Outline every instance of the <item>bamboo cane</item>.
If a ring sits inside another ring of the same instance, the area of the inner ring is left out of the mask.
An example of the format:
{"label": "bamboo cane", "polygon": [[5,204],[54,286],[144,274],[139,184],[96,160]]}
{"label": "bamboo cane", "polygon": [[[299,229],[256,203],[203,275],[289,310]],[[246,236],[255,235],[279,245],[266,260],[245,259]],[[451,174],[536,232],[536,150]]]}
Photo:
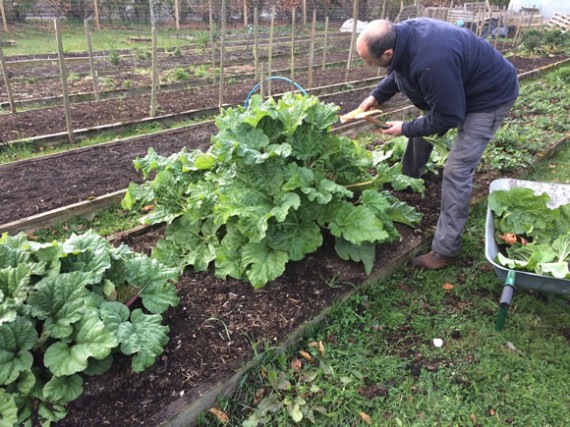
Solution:
{"label": "bamboo cane", "polygon": [[6,87],[7,94],[11,109],[14,114],[16,112],[16,108],[11,87],[7,66],[5,62],[2,47],[0,42],[0,66]]}
{"label": "bamboo cane", "polygon": [[311,36],[309,59],[308,70],[308,87],[311,88],[313,87],[313,76],[314,54],[315,43],[316,21],[316,9],[313,9]]}
{"label": "bamboo cane", "polygon": [[157,89],[159,84],[158,77],[157,54],[157,31],[155,26],[153,24],[152,29],[152,48],[151,71],[151,98],[150,113],[150,117],[155,117],[157,109]]}
{"label": "bamboo cane", "polygon": [[225,42],[226,20],[226,0],[222,0],[222,9],[221,24],[220,47],[220,71],[219,94],[219,109],[221,110],[223,103],[224,77],[224,66]]}
{"label": "bamboo cane", "polygon": [[[292,82],[296,81],[295,80],[295,50],[296,28],[295,29],[296,21],[296,8],[294,7],[292,8],[291,29],[291,47],[290,52],[291,56],[290,61],[290,78]],[[291,84],[291,91],[293,92],[295,88],[293,83]]]}
{"label": "bamboo cane", "polygon": [[74,139],[72,123],[71,109],[71,105],[68,92],[67,79],[67,73],[65,65],[63,47],[60,28],[58,19],[54,19],[54,23],[58,54],[62,87],[62,91],[65,113],[66,125],[68,136],[68,140],[70,144],[74,144]]}
{"label": "bamboo cane", "polygon": [[8,28],[6,14],[5,12],[3,0],[0,0],[0,13],[2,20],[3,26],[3,30],[4,32],[8,32]]}
{"label": "bamboo cane", "polygon": [[[276,10],[274,5],[272,8],[271,16],[270,33],[269,45],[268,50],[268,63],[267,76],[271,78],[272,72],[272,66],[273,44],[275,20]],[[268,81],[267,88],[267,93],[270,98],[272,95],[272,86],[271,81]]]}
{"label": "bamboo cane", "polygon": [[89,23],[88,19],[84,19],[84,26],[87,44],[87,45],[91,75],[93,83],[93,89],[96,102],[99,100],[99,93],[97,75],[94,65],[93,51],[92,46],[91,35]]}
{"label": "bamboo cane", "polygon": [[175,22],[176,30],[179,31],[180,29],[180,13],[179,0],[175,0],[174,4],[175,14]]}
{"label": "bamboo cane", "polygon": [[353,0],[353,24],[351,40],[348,57],[346,70],[345,75],[345,82],[348,81],[349,75],[349,71],[351,67],[354,47],[356,36],[357,23],[358,15],[358,0]]}
{"label": "bamboo cane", "polygon": [[324,39],[323,54],[323,58],[322,69],[325,70],[326,68],[326,61],[328,46],[328,34],[329,20],[329,16],[326,16],[325,21]]}

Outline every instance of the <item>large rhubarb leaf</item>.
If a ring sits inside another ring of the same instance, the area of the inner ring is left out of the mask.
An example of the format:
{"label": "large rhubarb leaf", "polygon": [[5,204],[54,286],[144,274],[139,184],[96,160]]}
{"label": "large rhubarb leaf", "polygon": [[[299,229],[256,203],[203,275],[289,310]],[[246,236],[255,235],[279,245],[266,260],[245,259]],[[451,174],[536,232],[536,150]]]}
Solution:
{"label": "large rhubarb leaf", "polygon": [[10,427],[14,426],[18,424],[18,408],[15,402],[14,395],[7,393],[4,389],[0,388],[0,427]]}
{"label": "large rhubarb leaf", "polygon": [[337,238],[335,241],[335,252],[343,259],[363,263],[367,274],[371,273],[374,264],[376,253],[376,245],[369,242],[365,242],[359,245],[350,242],[342,238]]}
{"label": "large rhubarb leaf", "polygon": [[137,256],[127,261],[126,266],[126,275],[127,281],[138,289],[138,293],[145,308],[152,313],[161,313],[167,310],[171,306],[176,306],[179,301],[174,284],[172,282],[177,280],[179,272],[178,268],[167,268],[162,264],[156,260],[138,254]]}
{"label": "large rhubarb leaf", "polygon": [[74,341],[69,344],[59,341],[49,346],[45,352],[44,361],[45,366],[56,376],[60,376],[71,375],[86,369],[88,365],[88,360],[91,356],[96,359],[105,359],[118,344],[117,339],[113,333],[106,328],[104,323],[99,319],[97,310],[88,310],[75,327]]}
{"label": "large rhubarb leaf", "polygon": [[72,401],[78,398],[83,393],[83,380],[80,375],[74,374],[76,375],[64,376],[53,376],[44,386],[42,391],[44,399],[55,403],[64,404]]}
{"label": "large rhubarb leaf", "polygon": [[87,285],[93,282],[91,273],[77,272],[71,273],[65,273],[55,277],[46,277],[39,282],[29,297],[28,302],[30,306],[32,315],[37,318],[45,321],[45,328],[51,337],[56,338],[65,338],[71,335],[73,331],[73,324],[79,321],[83,316],[88,299],[89,293]]}
{"label": "large rhubarb leaf", "polygon": [[9,384],[16,380],[22,372],[31,369],[33,362],[33,357],[30,351],[37,340],[37,334],[33,323],[27,319],[18,316],[13,322],[0,324],[0,386]]}
{"label": "large rhubarb leaf", "polygon": [[288,258],[287,252],[272,249],[263,241],[258,243],[247,243],[243,249],[242,258],[244,263],[247,267],[246,274],[248,279],[255,288],[261,287],[268,282],[277,278],[283,274]]}
{"label": "large rhubarb leaf", "polygon": [[121,344],[121,351],[128,355],[135,354],[132,361],[132,365],[133,371],[138,372],[142,371],[153,364],[157,356],[163,352],[164,347],[168,341],[168,327],[161,325],[163,318],[159,315],[146,315],[139,308],[132,312],[130,322],[124,322],[119,325],[117,332],[117,336]]}
{"label": "large rhubarb leaf", "polygon": [[383,225],[371,209],[365,206],[355,206],[345,201],[340,207],[330,225],[330,229],[332,234],[337,237],[342,237],[346,240],[354,244],[361,244],[364,242],[386,241],[389,237],[388,233],[383,229]]}

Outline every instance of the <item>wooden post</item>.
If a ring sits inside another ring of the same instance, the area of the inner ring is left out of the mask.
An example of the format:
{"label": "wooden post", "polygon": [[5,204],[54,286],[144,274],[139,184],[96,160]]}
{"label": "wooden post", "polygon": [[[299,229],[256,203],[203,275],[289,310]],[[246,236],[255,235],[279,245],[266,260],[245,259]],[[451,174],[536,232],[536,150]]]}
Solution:
{"label": "wooden post", "polygon": [[521,15],[519,23],[518,23],[516,31],[513,42],[513,57],[516,57],[518,49],[518,40],[520,32],[521,27],[524,20],[524,16],[525,14],[524,9],[521,13]]}
{"label": "wooden post", "polygon": [[243,24],[246,29],[248,25],[248,15],[247,0],[243,0]]}
{"label": "wooden post", "polygon": [[351,41],[349,49],[349,53],[345,75],[345,82],[348,81],[349,73],[351,66],[356,35],[357,24],[358,14],[358,0],[353,0],[353,25],[352,32]]}
{"label": "wooden post", "polygon": [[84,26],[87,44],[89,60],[90,69],[93,83],[93,89],[96,102],[99,100],[99,92],[98,87],[97,74],[95,70],[94,63],[93,52],[91,38],[89,23],[88,19],[84,19]]}
{"label": "wooden post", "polygon": [[175,0],[174,4],[175,10],[175,20],[176,30],[179,31],[180,29],[180,15],[179,0]]}
{"label": "wooden post", "polygon": [[159,82],[159,78],[157,62],[157,31],[155,26],[153,24],[152,29],[152,46],[151,69],[151,98],[150,113],[150,117],[155,117],[157,109],[157,95]]}
{"label": "wooden post", "polygon": [[255,77],[257,78],[259,75],[259,63],[258,40],[258,36],[259,16],[257,4],[254,9],[254,26],[253,30],[254,32],[254,40],[253,53],[254,59]]}
{"label": "wooden post", "polygon": [[[271,17],[270,32],[270,36],[268,50],[268,63],[267,76],[271,78],[272,72],[272,63],[273,45],[275,18],[276,13],[275,6],[272,7]],[[267,88],[267,93],[270,98],[272,95],[272,88],[271,81],[268,81]]]}
{"label": "wooden post", "polygon": [[400,6],[399,11],[396,17],[395,22],[400,22],[401,13],[403,9],[404,5],[404,0],[400,0]]}
{"label": "wooden post", "polygon": [[100,29],[100,22],[99,13],[98,2],[97,0],[93,0],[94,13],[95,17],[95,24],[97,29]]}
{"label": "wooden post", "polygon": [[497,25],[495,33],[494,48],[497,49],[499,34],[501,26],[503,23],[503,19],[504,9],[502,6],[497,20]]}
{"label": "wooden post", "polygon": [[325,21],[324,45],[323,50],[323,58],[322,69],[325,70],[326,68],[326,61],[328,46],[328,32],[329,20],[329,16],[326,16]]}
{"label": "wooden post", "polygon": [[225,42],[226,20],[226,0],[222,0],[221,15],[221,24],[220,47],[220,71],[219,94],[219,109],[221,110],[223,103],[224,77],[224,60]]}
{"label": "wooden post", "polygon": [[3,0],[0,0],[0,14],[2,19],[3,29],[4,32],[8,32],[8,28],[6,14],[5,12]]}
{"label": "wooden post", "polygon": [[383,0],[382,7],[381,16],[384,20],[386,17],[386,12],[387,0]]}
{"label": "wooden post", "polygon": [[534,16],[534,12],[536,9],[534,4],[530,15],[529,22],[527,28],[531,28],[532,24],[533,16]]}
{"label": "wooden post", "polygon": [[311,32],[311,37],[309,58],[308,71],[308,87],[311,88],[313,87],[313,76],[314,54],[315,43],[316,21],[316,9],[313,9],[312,23]]}
{"label": "wooden post", "polygon": [[[449,15],[450,17],[450,13],[453,8],[454,4],[454,1],[452,0],[449,6],[446,11],[445,16],[445,20],[446,22],[450,22]],[[454,22],[453,24],[455,24]]]}
{"label": "wooden post", "polygon": [[212,59],[212,77],[213,75],[212,81],[214,85],[216,81],[216,75],[215,71],[216,67],[216,57],[215,59],[216,54],[214,38],[214,32],[213,9],[213,0],[209,0],[208,5],[209,3],[209,40],[211,49]]}
{"label": "wooden post", "polygon": [[65,112],[66,124],[68,136],[68,140],[70,144],[74,143],[74,139],[72,125],[71,108],[70,101],[68,93],[67,80],[67,74],[64,59],[63,45],[61,35],[58,19],[56,18],[54,21],[55,32],[57,44],[60,70],[62,85],[62,90]]}
{"label": "wooden post", "polygon": [[[291,55],[290,62],[290,78],[294,83],[295,79],[295,50],[296,28],[295,29],[296,22],[296,9],[294,6],[292,9],[291,29],[291,47],[290,51]],[[291,90],[294,91],[294,85],[292,82],[291,86]]]}
{"label": "wooden post", "polygon": [[156,20],[155,19],[154,0],[149,0],[149,4],[150,16],[151,25],[154,29]]}
{"label": "wooden post", "polygon": [[305,29],[307,25],[307,4],[306,0],[303,0],[302,4],[303,10],[303,28]]}
{"label": "wooden post", "polygon": [[0,42],[0,66],[6,87],[7,94],[11,109],[14,114],[16,112],[16,108],[12,92],[11,87],[7,66],[4,59],[3,50]]}

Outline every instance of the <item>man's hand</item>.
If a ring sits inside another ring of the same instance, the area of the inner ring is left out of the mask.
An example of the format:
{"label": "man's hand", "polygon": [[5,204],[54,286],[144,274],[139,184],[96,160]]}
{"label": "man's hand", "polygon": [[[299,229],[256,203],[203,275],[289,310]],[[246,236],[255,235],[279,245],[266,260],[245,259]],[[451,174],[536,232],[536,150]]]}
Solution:
{"label": "man's hand", "polygon": [[394,136],[398,136],[402,135],[402,128],[403,122],[401,121],[390,121],[386,123],[389,127],[388,128],[381,131],[384,134],[386,134]]}
{"label": "man's hand", "polygon": [[367,111],[379,105],[376,99],[371,95],[370,95],[360,104],[359,108],[363,111]]}

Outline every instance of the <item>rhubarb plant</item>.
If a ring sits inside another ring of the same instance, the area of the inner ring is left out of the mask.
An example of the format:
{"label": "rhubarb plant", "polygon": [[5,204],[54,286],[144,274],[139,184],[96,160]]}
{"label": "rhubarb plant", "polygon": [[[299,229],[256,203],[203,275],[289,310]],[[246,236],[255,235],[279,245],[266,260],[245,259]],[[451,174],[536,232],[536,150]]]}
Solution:
{"label": "rhubarb plant", "polygon": [[142,205],[153,209],[143,217],[143,223],[167,223],[165,238],[159,241],[153,251],[153,257],[172,267],[192,266],[199,272],[213,264],[216,277],[231,277],[249,282],[257,288],[282,275],[288,262],[300,260],[323,245],[323,232],[334,235],[336,251],[342,258],[362,262],[367,272],[372,270],[378,244],[401,238],[394,224],[398,222],[411,226],[417,225],[422,216],[415,210],[388,193],[389,186],[398,190],[409,188],[423,193],[423,180],[403,176],[400,164],[389,165],[380,154],[375,155],[353,140],[330,133],[330,129],[338,119],[337,106],[320,102],[316,97],[287,94],[277,101],[272,99],[265,101],[255,95],[247,107],[226,108],[216,119],[217,133],[212,138],[212,146],[205,152],[199,150],[183,151],[164,158],[150,148],[146,157],[134,161],[135,168],[143,173],[144,184],[131,183],[121,205],[128,210]]}
{"label": "rhubarb plant", "polygon": [[[73,235],[64,242],[39,243],[28,240],[23,232],[14,237],[4,233],[0,239],[0,425],[37,425],[37,420],[44,426],[61,419],[66,415],[65,405],[81,395],[84,376],[102,374],[111,367],[114,353],[118,351],[132,356],[132,369],[137,373],[152,365],[168,341],[169,328],[162,324],[162,312],[179,302],[174,284],[179,274],[177,269],[170,268],[145,255],[135,253],[123,245],[116,248],[92,230],[82,235]],[[135,300],[138,308],[133,307]]]}

